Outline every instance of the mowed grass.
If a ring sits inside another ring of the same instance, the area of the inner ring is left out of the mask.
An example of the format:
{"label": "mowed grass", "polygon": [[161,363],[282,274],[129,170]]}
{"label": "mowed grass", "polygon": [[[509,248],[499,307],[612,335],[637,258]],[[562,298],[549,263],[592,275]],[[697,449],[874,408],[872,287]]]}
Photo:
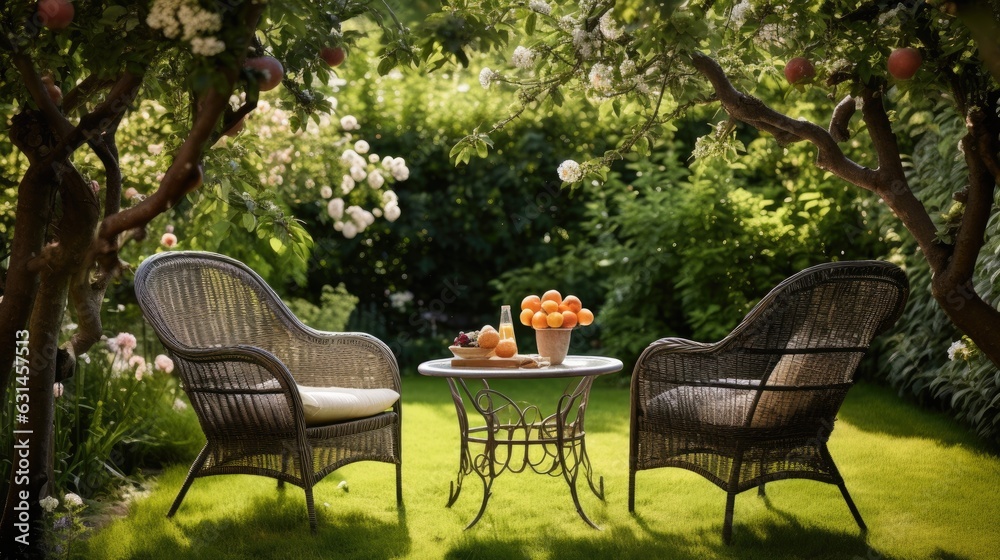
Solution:
{"label": "mowed grass", "polygon": [[[310,535],[302,490],[291,485],[278,492],[272,479],[239,475],[197,479],[174,519],[164,518],[186,474],[187,464],[165,470],[151,495],[132,504],[129,515],[100,530],[87,541],[81,553],[85,558],[214,559],[274,558],[415,559],[531,559],[718,558],[957,559],[996,558],[1000,547],[1000,458],[946,417],[901,402],[891,391],[862,383],[850,391],[829,446],[871,531],[863,538],[836,486],[795,479],[769,484],[765,500],[752,490],[737,497],[732,546],[721,543],[725,493],[700,476],[677,468],[639,472],[636,515],[627,513],[629,390],[608,383],[595,385],[587,414],[587,446],[596,475],[604,476],[606,503],[597,499],[581,480],[580,494],[583,508],[602,529],[594,531],[577,516],[564,479],[528,473],[506,473],[495,482],[489,507],[477,526],[463,530],[479,509],[483,488],[476,476],[466,478],[462,494],[452,509],[444,507],[458,467],[458,427],[445,380],[404,377],[403,468],[405,510],[395,508],[393,465],[370,462],[352,464],[329,476],[315,488],[320,531]],[[518,382],[504,386],[540,403],[554,401],[562,382]],[[348,480],[348,492],[338,488],[339,481]]]}

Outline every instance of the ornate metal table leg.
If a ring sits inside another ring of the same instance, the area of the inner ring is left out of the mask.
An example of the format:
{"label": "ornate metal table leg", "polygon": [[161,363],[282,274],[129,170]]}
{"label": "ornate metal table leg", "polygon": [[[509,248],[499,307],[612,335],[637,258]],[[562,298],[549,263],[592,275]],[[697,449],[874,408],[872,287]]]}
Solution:
{"label": "ornate metal table leg", "polygon": [[[581,465],[590,488],[599,499],[604,500],[604,491],[603,476],[599,480],[600,490],[594,485],[592,468],[586,450],[585,439],[584,419],[592,378],[584,377],[572,392],[567,389],[560,399],[558,410],[555,416],[556,424],[556,436],[558,452],[558,460],[562,468],[562,474],[568,485],[576,509],[581,518],[594,529],[601,529],[585,513],[580,502],[576,485]],[[569,422],[570,415],[575,406],[577,416]]]}
{"label": "ornate metal table leg", "polygon": [[[446,507],[451,507],[457,500],[460,494],[465,476],[473,473],[479,476],[483,484],[483,498],[479,511],[473,519],[465,528],[468,529],[475,525],[482,517],[492,494],[491,489],[495,474],[493,467],[493,455],[492,451],[495,446],[494,435],[490,427],[485,428],[488,434],[488,438],[484,452],[474,459],[469,448],[471,432],[462,394],[466,394],[489,422],[492,411],[492,405],[487,405],[486,409],[482,409],[477,397],[473,396],[464,380],[456,380],[449,377],[448,382],[450,387],[458,418],[460,430],[460,462],[456,480],[451,483],[449,490],[449,497]],[[488,385],[483,380],[484,390],[488,392]]]}

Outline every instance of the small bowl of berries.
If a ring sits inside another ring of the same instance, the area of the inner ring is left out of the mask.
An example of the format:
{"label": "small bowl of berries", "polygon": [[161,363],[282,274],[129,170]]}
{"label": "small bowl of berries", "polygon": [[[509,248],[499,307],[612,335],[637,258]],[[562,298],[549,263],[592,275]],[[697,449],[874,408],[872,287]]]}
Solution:
{"label": "small bowl of berries", "polygon": [[460,332],[449,349],[456,358],[466,359],[479,358],[488,358],[494,355],[494,347],[486,348],[479,345],[479,340],[481,331],[471,331],[469,332]]}

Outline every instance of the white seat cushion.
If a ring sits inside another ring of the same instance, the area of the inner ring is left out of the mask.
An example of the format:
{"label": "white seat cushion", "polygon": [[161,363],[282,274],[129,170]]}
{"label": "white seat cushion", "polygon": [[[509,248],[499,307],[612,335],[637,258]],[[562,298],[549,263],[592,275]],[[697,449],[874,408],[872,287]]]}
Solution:
{"label": "white seat cushion", "polygon": [[320,425],[341,421],[362,418],[380,413],[391,407],[400,397],[399,393],[389,388],[363,389],[328,387],[312,387],[298,386],[307,425]]}

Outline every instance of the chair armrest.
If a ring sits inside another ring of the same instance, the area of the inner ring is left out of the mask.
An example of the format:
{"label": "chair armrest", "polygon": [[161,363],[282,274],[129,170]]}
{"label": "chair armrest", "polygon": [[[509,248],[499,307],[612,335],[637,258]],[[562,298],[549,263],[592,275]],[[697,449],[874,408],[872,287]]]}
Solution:
{"label": "chair armrest", "polygon": [[256,347],[242,345],[210,348],[189,348],[170,345],[168,349],[175,363],[187,394],[207,436],[218,435],[225,437],[252,437],[258,434],[283,434],[291,436],[306,428],[301,400],[295,381],[286,366],[271,353]]}
{"label": "chair armrest", "polygon": [[366,333],[350,332],[335,333],[315,330],[300,323],[290,331],[294,341],[285,355],[281,357],[290,370],[295,381],[301,385],[321,387],[339,387],[365,389],[376,388],[389,388],[399,393],[401,388],[399,368],[396,358],[387,345],[377,338]]}

